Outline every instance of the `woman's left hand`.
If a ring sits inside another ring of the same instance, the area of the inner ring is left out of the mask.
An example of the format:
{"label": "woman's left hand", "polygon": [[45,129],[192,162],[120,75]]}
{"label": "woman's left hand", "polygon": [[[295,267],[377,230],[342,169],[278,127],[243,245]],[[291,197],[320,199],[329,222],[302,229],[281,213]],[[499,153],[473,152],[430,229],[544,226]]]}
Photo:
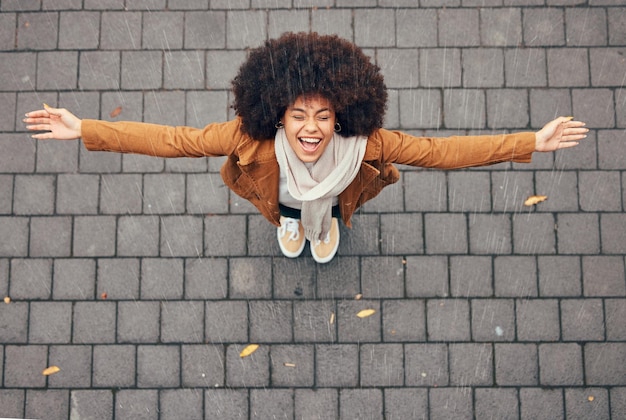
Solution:
{"label": "woman's left hand", "polygon": [[548,123],[540,130],[536,134],[536,144],[535,151],[544,152],[549,152],[557,150],[576,146],[580,140],[585,139],[589,130],[585,127],[585,123],[580,121],[574,121],[572,117],[560,117]]}

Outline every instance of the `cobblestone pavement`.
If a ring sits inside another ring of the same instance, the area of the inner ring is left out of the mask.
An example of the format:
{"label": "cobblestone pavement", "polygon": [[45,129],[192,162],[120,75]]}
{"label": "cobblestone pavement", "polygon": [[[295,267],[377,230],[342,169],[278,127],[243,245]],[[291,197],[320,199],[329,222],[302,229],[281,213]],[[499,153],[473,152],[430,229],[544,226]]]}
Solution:
{"label": "cobblestone pavement", "polygon": [[[0,0],[0,295],[11,298],[0,305],[0,417],[47,419],[626,419],[626,1],[613,0]],[[364,207],[350,230],[343,228],[338,257],[328,265],[315,265],[308,250],[295,261],[281,256],[273,228],[252,206],[225,189],[218,172],[223,159],[165,159],[87,151],[79,142],[31,141],[21,121],[23,114],[46,103],[66,107],[82,117],[199,126],[231,118],[229,83],[249,48],[289,30],[339,34],[359,44],[381,67],[391,94],[385,126],[424,135],[535,130],[557,115],[574,115],[592,128],[588,139],[574,150],[535,156],[532,164],[513,164],[446,172],[402,167],[402,179]],[[548,201],[526,208],[522,202],[532,194],[548,195]],[[253,355],[242,359],[239,352],[251,342],[261,345]],[[364,308],[377,310],[363,320],[355,315]],[[50,365],[62,370],[47,377],[41,372]]]}

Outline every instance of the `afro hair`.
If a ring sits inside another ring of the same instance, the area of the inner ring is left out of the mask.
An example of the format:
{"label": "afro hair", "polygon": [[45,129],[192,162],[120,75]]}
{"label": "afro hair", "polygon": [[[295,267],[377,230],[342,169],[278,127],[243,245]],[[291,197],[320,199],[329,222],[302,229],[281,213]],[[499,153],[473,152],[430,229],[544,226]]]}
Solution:
{"label": "afro hair", "polygon": [[275,138],[276,125],[286,110],[300,96],[319,95],[327,99],[334,108],[337,120],[341,125],[341,135],[346,136],[362,135],[367,136],[382,126],[386,109],[387,95],[386,87],[379,67],[371,62],[359,47],[334,35],[323,35],[302,32],[298,33],[285,33],[279,38],[267,41],[263,46],[250,50],[248,57],[232,82],[234,97],[233,108],[242,121],[242,131],[257,140]]}

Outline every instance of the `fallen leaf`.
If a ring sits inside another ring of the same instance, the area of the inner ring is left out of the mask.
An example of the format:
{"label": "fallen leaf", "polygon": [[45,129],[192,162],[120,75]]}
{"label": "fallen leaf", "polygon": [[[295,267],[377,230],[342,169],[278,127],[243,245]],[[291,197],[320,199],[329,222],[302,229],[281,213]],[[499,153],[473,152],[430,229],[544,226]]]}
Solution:
{"label": "fallen leaf", "polygon": [[286,367],[295,367],[297,366],[293,363],[285,362],[284,365]]}
{"label": "fallen leaf", "polygon": [[101,299],[106,300],[108,298],[108,294],[105,292],[104,291],[101,295]]}
{"label": "fallen leaf", "polygon": [[377,312],[373,309],[364,309],[357,313],[357,317],[361,318],[365,318],[370,316]]}
{"label": "fallen leaf", "polygon": [[51,366],[43,370],[42,374],[45,376],[48,376],[56,373],[60,371],[60,368],[57,366]]}
{"label": "fallen leaf", "polygon": [[333,312],[331,312],[329,323],[332,324],[330,325],[334,324],[335,320],[335,313]]}
{"label": "fallen leaf", "polygon": [[529,196],[524,203],[525,206],[532,206],[544,201],[549,197],[542,195],[532,195],[534,196]]}
{"label": "fallen leaf", "polygon": [[119,116],[122,111],[123,108],[121,106],[117,106],[110,114],[110,117],[113,118]]}
{"label": "fallen leaf", "polygon": [[7,304],[9,304],[11,302],[11,298],[8,296],[7,295],[4,299],[4,303]]}
{"label": "fallen leaf", "polygon": [[259,345],[257,344],[251,344],[247,346],[241,351],[240,356],[242,358],[249,356],[255,352],[259,347]]}
{"label": "fallen leaf", "polygon": [[359,295],[358,293],[355,297],[355,300],[361,300],[363,296],[363,295],[359,293]]}
{"label": "fallen leaf", "polygon": [[595,399],[594,396],[589,396],[588,399],[589,402],[595,401],[593,400]]}

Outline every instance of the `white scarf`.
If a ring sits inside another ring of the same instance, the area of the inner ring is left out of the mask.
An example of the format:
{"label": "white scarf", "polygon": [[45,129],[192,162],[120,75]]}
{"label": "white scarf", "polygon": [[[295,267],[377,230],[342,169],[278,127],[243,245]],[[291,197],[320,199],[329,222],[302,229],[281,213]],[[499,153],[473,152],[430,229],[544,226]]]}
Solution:
{"label": "white scarf", "polygon": [[310,170],[297,156],[289,144],[283,128],[277,130],[275,141],[275,152],[279,164],[285,171],[287,175],[287,184],[289,192],[296,199],[302,201],[301,216],[301,222],[304,228],[306,238],[310,241],[324,239],[330,230],[332,217],[332,199],[346,189],[358,174],[365,152],[368,138],[363,136],[342,137],[335,133],[323,153]]}

